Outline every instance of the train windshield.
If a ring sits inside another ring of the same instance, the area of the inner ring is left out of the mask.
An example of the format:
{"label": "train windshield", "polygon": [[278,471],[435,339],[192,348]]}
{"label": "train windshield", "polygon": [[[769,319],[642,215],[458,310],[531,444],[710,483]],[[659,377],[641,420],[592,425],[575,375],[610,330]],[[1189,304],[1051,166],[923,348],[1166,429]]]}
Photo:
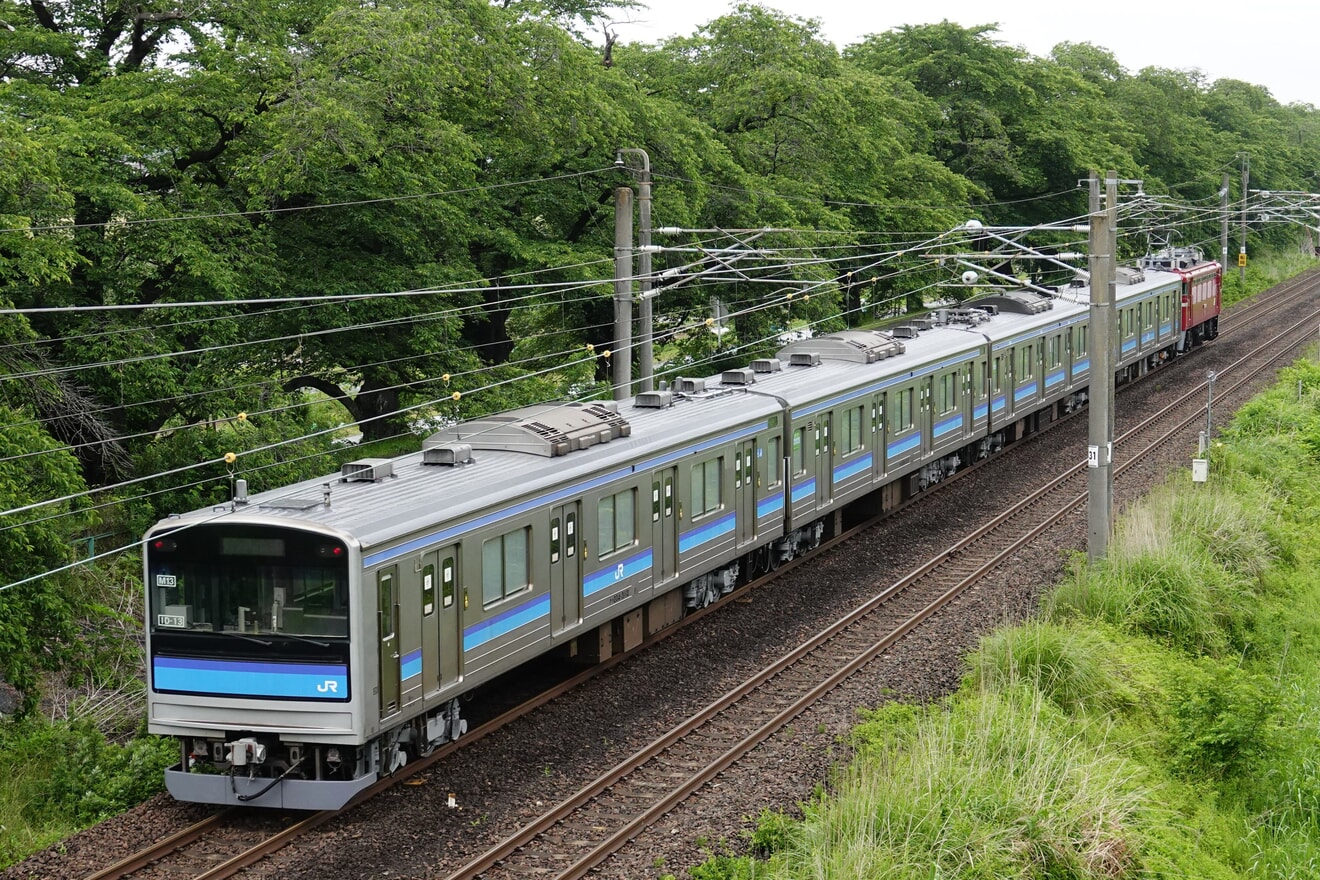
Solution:
{"label": "train windshield", "polygon": [[348,553],[344,543],[332,537],[272,527],[228,525],[201,525],[153,537],[146,542],[150,621],[154,632],[190,631],[249,635],[283,635],[315,639],[348,638]]}

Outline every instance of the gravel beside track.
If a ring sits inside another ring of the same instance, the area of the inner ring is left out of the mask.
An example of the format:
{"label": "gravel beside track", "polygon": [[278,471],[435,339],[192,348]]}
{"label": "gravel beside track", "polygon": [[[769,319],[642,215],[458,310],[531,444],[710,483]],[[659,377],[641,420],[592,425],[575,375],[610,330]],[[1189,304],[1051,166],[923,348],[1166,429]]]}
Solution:
{"label": "gravel beside track", "polygon": [[[355,809],[247,872],[247,876],[285,880],[336,877],[443,878],[549,805],[562,799],[675,724],[949,545],[1036,483],[1085,459],[1087,425],[1085,414],[1029,440],[864,533],[747,595],[567,695],[442,762],[411,784],[406,783]],[[763,808],[791,811],[829,781],[831,770],[849,760],[847,737],[861,707],[893,699],[931,701],[955,689],[963,672],[962,658],[988,630],[1030,616],[1043,593],[1061,577],[1071,555],[1086,548],[1086,516],[1083,508],[874,663],[874,674],[855,678],[664,819],[629,851],[597,872],[603,878],[652,878],[684,872],[713,853],[746,851],[745,834]],[[206,815],[209,809],[175,803],[162,795],[6,870],[0,878],[81,878]],[[1117,433],[1240,357],[1266,333],[1222,339],[1119,391]],[[1177,469],[1186,468],[1195,448],[1195,432],[1183,443],[1169,443],[1154,462],[1133,469],[1116,480],[1116,500],[1122,508]],[[1215,411],[1219,425],[1254,391],[1222,396],[1216,388]]]}

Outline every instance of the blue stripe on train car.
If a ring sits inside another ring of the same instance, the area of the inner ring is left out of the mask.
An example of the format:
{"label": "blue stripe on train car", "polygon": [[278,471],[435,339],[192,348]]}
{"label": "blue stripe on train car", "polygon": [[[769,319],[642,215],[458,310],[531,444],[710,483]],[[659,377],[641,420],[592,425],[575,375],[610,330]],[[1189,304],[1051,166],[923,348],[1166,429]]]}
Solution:
{"label": "blue stripe on train car", "polygon": [[992,410],[995,412],[1005,409],[1006,403],[1006,397],[1002,395],[995,397],[992,401]]}
{"label": "blue stripe on train car", "polygon": [[814,496],[816,489],[816,482],[814,477],[794,486],[793,486],[791,495],[793,504],[803,499]]}
{"label": "blue stripe on train car", "polygon": [[652,548],[647,548],[639,553],[587,575],[583,582],[583,596],[589,596],[607,588],[626,578],[649,571],[653,564]]}
{"label": "blue stripe on train car", "polygon": [[679,553],[685,553],[702,545],[734,531],[736,520],[736,514],[732,512],[724,516],[680,535],[679,540]]}
{"label": "blue stripe on train car", "polygon": [[933,431],[933,437],[938,438],[945,434],[962,427],[963,419],[960,413],[950,418],[935,424]]}
{"label": "blue stripe on train car", "polygon": [[893,458],[909,451],[919,446],[921,442],[921,432],[917,433],[907,438],[889,443],[886,449],[887,457]]}
{"label": "blue stripe on train car", "polygon": [[1074,366],[1074,372],[1078,373],[1089,370],[1089,356],[1088,358],[1084,358],[1076,362]]}
{"label": "blue stripe on train car", "polygon": [[400,671],[401,680],[406,680],[421,674],[422,670],[422,653],[420,649],[404,654],[401,660]]}
{"label": "blue stripe on train car", "polygon": [[508,634],[531,623],[541,622],[542,618],[548,618],[550,610],[550,598],[548,594],[539,596],[486,620],[465,628],[463,634],[463,651],[470,651],[492,640]]}
{"label": "blue stripe on train car", "polygon": [[852,461],[834,468],[833,473],[833,478],[836,483],[862,472],[870,470],[872,463],[872,455],[868,453]]}
{"label": "blue stripe on train car", "polygon": [[1121,347],[1121,352],[1126,353],[1136,348],[1137,344],[1135,339],[1123,343]]}
{"label": "blue stripe on train car", "polygon": [[977,404],[973,410],[973,418],[978,420],[986,417],[989,411],[988,404]]}
{"label": "blue stripe on train car", "polygon": [[1149,330],[1142,333],[1141,340],[1143,344],[1151,342],[1155,339],[1155,333],[1153,330]]}
{"label": "blue stripe on train car", "polygon": [[1166,335],[1172,332],[1172,323],[1168,323],[1160,325],[1159,332],[1161,336]]}
{"label": "blue stripe on train car", "polygon": [[1065,377],[1065,374],[1063,370],[1059,370],[1047,375],[1045,382],[1047,388],[1063,381]]}
{"label": "blue stripe on train car", "polygon": [[772,514],[782,509],[784,504],[784,494],[780,492],[765,498],[760,499],[757,503],[757,516],[761,517]]}
{"label": "blue stripe on train car", "polygon": [[295,698],[317,700],[345,700],[349,699],[347,666],[342,664],[313,664],[179,658],[155,656],[152,663],[153,687],[158,690],[237,696]]}
{"label": "blue stripe on train car", "polygon": [[1037,393],[1037,383],[1031,382],[1014,391],[1014,399],[1015,403],[1032,396]]}

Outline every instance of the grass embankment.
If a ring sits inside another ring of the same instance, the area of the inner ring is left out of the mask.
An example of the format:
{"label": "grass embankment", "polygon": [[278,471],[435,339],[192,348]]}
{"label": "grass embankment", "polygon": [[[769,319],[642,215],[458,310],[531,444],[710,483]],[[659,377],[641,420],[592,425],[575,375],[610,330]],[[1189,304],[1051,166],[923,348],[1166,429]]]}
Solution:
{"label": "grass embankment", "polygon": [[764,814],[752,838],[757,858],[719,856],[692,872],[696,878],[994,878],[1295,878],[1320,876],[1320,502],[1320,366],[1303,362],[1285,371],[1278,386],[1243,409],[1213,447],[1210,483],[1196,486],[1182,473],[1123,518],[1104,564],[1092,567],[1079,562],[1033,622],[989,636],[971,658],[961,691],[936,706],[893,705],[868,713],[854,733],[857,758],[797,820]]}

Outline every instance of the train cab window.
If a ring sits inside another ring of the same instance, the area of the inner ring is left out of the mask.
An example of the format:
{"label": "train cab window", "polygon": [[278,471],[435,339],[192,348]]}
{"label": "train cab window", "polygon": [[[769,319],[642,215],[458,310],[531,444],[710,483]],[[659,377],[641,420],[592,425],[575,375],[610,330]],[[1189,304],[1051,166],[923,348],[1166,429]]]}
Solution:
{"label": "train cab window", "polygon": [[792,456],[791,469],[794,476],[805,474],[806,470],[805,448],[806,442],[806,427],[795,429],[792,438]]}
{"label": "train cab window", "polygon": [[721,476],[723,465],[723,458],[721,457],[693,465],[691,473],[691,518],[696,518],[719,509],[721,505]]}
{"label": "train cab window", "polygon": [[846,455],[860,450],[864,445],[863,422],[863,406],[846,408],[841,415],[841,423],[840,428],[842,453]]}
{"label": "train cab window", "polygon": [[483,605],[490,605],[530,587],[528,561],[529,529],[524,527],[496,538],[485,541],[482,548],[482,587]]}
{"label": "train cab window", "polygon": [[447,556],[441,562],[441,598],[442,606],[447,608],[453,605],[455,597],[456,585],[456,559],[452,556]]}
{"label": "train cab window", "polygon": [[598,554],[602,559],[620,550],[633,547],[636,537],[635,514],[635,489],[629,489],[622,492],[601,498],[598,505]]}
{"label": "train cab window", "polygon": [[768,487],[776,487],[782,484],[783,477],[782,448],[782,438],[777,435],[767,438],[765,445],[765,477],[764,484]]}
{"label": "train cab window", "polygon": [[435,611],[435,565],[427,564],[422,571],[422,608],[424,616],[429,616]]}

